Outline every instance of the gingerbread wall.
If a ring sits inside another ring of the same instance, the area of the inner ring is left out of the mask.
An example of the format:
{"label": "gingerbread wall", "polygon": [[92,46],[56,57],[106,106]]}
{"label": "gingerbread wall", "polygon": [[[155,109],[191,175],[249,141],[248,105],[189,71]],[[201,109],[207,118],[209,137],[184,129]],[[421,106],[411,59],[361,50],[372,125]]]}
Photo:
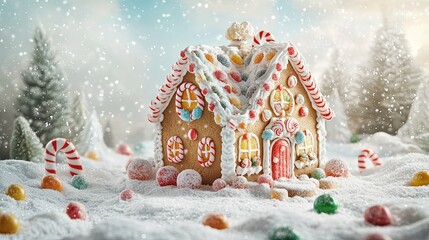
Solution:
{"label": "gingerbread wall", "polygon": [[[221,146],[221,139],[220,135],[222,128],[214,122],[214,117],[213,113],[209,111],[207,101],[205,104],[203,113],[200,119],[189,122],[184,121],[177,115],[175,107],[175,97],[174,95],[164,112],[164,119],[161,124],[163,128],[162,131],[163,157],[164,165],[169,166],[174,166],[180,171],[187,169],[193,169],[200,173],[203,179],[203,184],[211,184],[216,179],[221,177],[220,157],[222,152]],[[198,142],[204,137],[211,137],[215,144],[215,159],[212,165],[208,167],[202,167],[197,160]],[[173,163],[168,161],[167,156],[167,142],[170,137],[175,135],[180,137],[182,139],[185,151],[184,158],[180,163]],[[188,82],[198,85],[195,81],[195,76],[188,72],[183,79],[183,83]],[[196,140],[190,140],[187,135],[189,130],[193,128],[198,131],[198,136]]]}

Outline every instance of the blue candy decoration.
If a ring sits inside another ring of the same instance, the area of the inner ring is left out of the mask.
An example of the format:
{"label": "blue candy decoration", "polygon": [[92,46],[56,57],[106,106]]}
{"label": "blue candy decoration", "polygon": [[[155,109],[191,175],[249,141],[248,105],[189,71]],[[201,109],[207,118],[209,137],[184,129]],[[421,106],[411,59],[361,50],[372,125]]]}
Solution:
{"label": "blue candy decoration", "polygon": [[302,131],[298,131],[295,135],[295,140],[298,145],[303,143],[305,140],[305,136],[303,132]]}
{"label": "blue candy decoration", "polygon": [[264,130],[262,134],[262,138],[266,140],[271,140],[273,138],[274,134],[274,132],[270,129],[266,130]]}
{"label": "blue candy decoration", "polygon": [[190,114],[191,115],[189,111],[185,109],[182,109],[180,113],[180,118],[185,121],[188,122],[192,121],[191,120]]}
{"label": "blue candy decoration", "polygon": [[229,60],[225,55],[221,54],[220,54],[218,55],[217,56],[217,60],[223,65],[228,68],[229,68],[231,64],[230,64]]}
{"label": "blue candy decoration", "polygon": [[77,189],[82,190],[88,188],[89,184],[85,178],[81,175],[76,175],[71,178],[71,185]]}
{"label": "blue candy decoration", "polygon": [[200,119],[203,113],[203,110],[198,106],[194,108],[192,112],[192,117],[194,120],[199,119]]}

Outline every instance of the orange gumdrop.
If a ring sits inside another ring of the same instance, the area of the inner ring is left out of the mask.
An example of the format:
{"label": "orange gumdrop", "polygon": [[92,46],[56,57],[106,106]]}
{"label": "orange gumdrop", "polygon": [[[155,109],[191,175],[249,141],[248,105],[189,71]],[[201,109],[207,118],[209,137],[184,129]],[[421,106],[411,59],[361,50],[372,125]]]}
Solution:
{"label": "orange gumdrop", "polygon": [[51,189],[56,191],[61,192],[63,188],[63,186],[60,180],[54,175],[48,175],[44,177],[41,184],[41,188],[44,189]]}
{"label": "orange gumdrop", "polygon": [[216,65],[215,59],[214,59],[213,55],[209,54],[205,54],[205,58],[214,65]]}
{"label": "orange gumdrop", "polygon": [[274,51],[270,51],[270,53],[269,51],[265,57],[266,61],[269,62],[271,61],[276,54],[276,52]]}
{"label": "orange gumdrop", "polygon": [[263,59],[264,57],[264,53],[261,53],[257,54],[254,58],[254,62],[255,64],[259,64]]}
{"label": "orange gumdrop", "polygon": [[227,220],[225,216],[222,214],[208,214],[203,218],[202,223],[203,225],[208,226],[212,228],[218,229],[220,230],[228,228],[229,225]]}

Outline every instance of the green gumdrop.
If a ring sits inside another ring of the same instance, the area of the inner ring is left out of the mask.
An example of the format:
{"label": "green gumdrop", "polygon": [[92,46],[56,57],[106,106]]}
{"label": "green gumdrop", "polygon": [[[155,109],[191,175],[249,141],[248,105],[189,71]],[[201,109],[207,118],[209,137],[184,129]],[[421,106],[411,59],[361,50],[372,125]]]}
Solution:
{"label": "green gumdrop", "polygon": [[269,240],[297,240],[301,239],[299,237],[291,228],[287,227],[281,227],[274,229],[269,235]]}
{"label": "green gumdrop", "polygon": [[320,168],[317,168],[313,170],[311,174],[311,178],[313,178],[319,180],[326,177],[326,173],[325,173],[324,169]]}
{"label": "green gumdrop", "polygon": [[71,178],[71,185],[77,189],[82,190],[88,188],[89,184],[88,182],[83,176],[79,175],[76,175]]}
{"label": "green gumdrop", "polygon": [[318,213],[324,213],[331,214],[335,213],[338,207],[338,205],[332,197],[328,194],[323,194],[316,198],[316,199],[314,202],[314,210]]}

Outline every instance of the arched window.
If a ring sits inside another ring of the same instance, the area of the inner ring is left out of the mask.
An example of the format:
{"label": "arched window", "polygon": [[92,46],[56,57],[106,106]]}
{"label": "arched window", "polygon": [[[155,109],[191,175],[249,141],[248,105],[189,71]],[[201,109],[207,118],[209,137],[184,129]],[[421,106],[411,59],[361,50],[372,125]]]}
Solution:
{"label": "arched window", "polygon": [[167,157],[168,161],[175,163],[178,163],[182,161],[184,157],[184,150],[183,143],[180,137],[176,136],[171,136],[173,137],[170,137],[167,143]]}
{"label": "arched window", "polygon": [[272,91],[270,98],[270,104],[273,111],[276,116],[285,115],[287,115],[291,113],[293,109],[294,104],[293,100],[293,96],[283,85],[279,85],[276,89]]}
{"label": "arched window", "polygon": [[257,136],[255,134],[251,133],[244,133],[239,139],[238,145],[239,149],[239,160],[241,161],[247,158],[251,164],[252,160],[256,157],[260,157],[260,151],[259,140]]}
{"label": "arched window", "polygon": [[198,160],[199,164],[203,167],[207,167],[211,166],[215,159],[215,148],[214,141],[209,137],[203,137],[200,141],[198,145]]}
{"label": "arched window", "polygon": [[176,111],[180,118],[185,121],[190,122],[197,119],[201,118],[204,107],[204,101],[202,96],[198,88],[194,84],[190,83],[181,84],[176,93]]}
{"label": "arched window", "polygon": [[312,133],[308,130],[304,130],[303,132],[305,136],[305,140],[302,144],[298,145],[297,146],[297,155],[300,156],[305,153],[305,154],[309,154],[313,152],[314,152],[314,141]]}

